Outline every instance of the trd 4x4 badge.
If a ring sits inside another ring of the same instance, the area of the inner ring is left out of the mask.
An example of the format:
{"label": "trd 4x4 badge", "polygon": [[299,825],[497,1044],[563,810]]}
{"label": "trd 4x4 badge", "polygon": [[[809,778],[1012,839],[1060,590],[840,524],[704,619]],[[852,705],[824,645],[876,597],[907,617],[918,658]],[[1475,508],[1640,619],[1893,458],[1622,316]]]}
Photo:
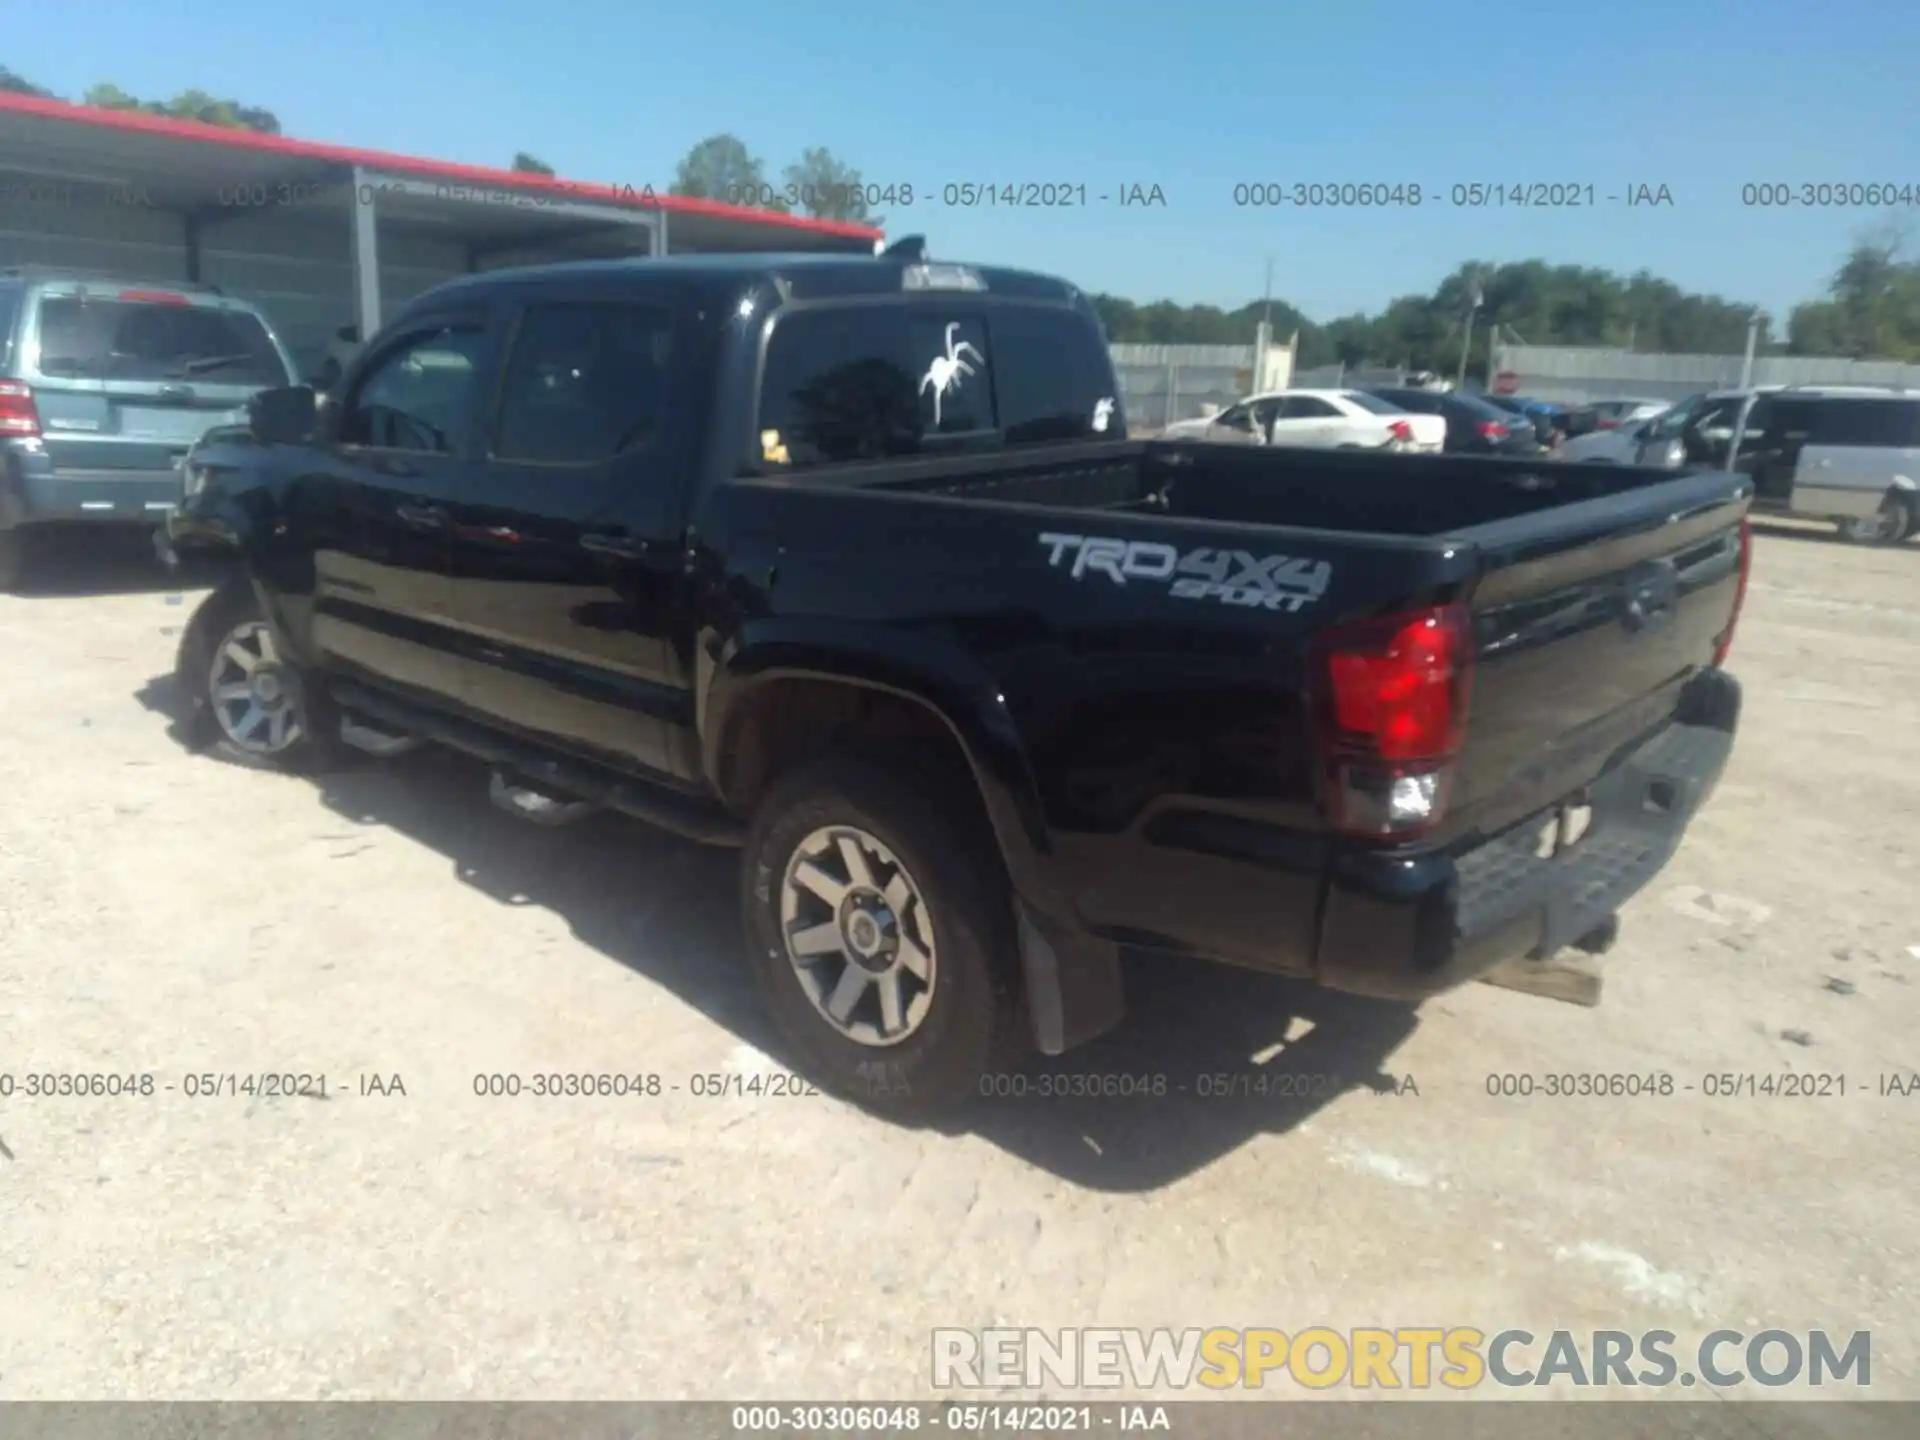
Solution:
{"label": "trd 4x4 badge", "polygon": [[1134,580],[1169,584],[1173,598],[1211,600],[1232,606],[1294,612],[1323,597],[1332,573],[1328,562],[1281,555],[1257,556],[1244,551],[1201,548],[1182,554],[1173,546],[1163,543],[1043,532],[1038,541],[1050,549],[1049,564],[1054,568],[1068,567],[1074,581],[1096,572],[1123,586]]}

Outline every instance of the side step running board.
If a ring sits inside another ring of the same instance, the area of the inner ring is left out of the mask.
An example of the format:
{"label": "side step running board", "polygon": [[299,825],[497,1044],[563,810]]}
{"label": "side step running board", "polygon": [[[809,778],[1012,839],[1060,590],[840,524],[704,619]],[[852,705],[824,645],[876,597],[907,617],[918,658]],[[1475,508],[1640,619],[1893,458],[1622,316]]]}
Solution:
{"label": "side step running board", "polygon": [[[509,773],[508,788],[519,788],[559,803],[584,803],[623,813],[698,842],[727,848],[743,845],[746,831],[741,821],[714,802],[572,758],[561,758],[475,723],[405,703],[350,681],[336,680],[331,688],[340,707],[394,735],[418,736],[469,754]],[[523,808],[515,804],[512,813],[525,816]]]}
{"label": "side step running board", "polygon": [[490,777],[489,798],[496,806],[522,820],[545,826],[560,826],[583,819],[602,808],[589,801],[560,797],[537,788],[505,770],[496,768]]}
{"label": "side step running board", "polygon": [[340,725],[340,740],[349,746],[380,758],[390,758],[417,749],[421,742],[410,735],[392,732],[361,719],[351,716],[343,716]]}

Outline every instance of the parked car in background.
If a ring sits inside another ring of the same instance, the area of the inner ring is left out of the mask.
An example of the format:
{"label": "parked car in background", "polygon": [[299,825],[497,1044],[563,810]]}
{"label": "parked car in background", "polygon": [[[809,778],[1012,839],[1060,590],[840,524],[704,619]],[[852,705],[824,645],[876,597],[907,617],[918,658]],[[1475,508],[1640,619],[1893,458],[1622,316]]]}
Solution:
{"label": "parked car in background", "polygon": [[1442,449],[1446,430],[1429,415],[1416,415],[1360,390],[1293,389],[1249,397],[1217,415],[1174,423],[1162,432],[1162,438],[1246,444],[1267,444],[1332,449],[1379,449],[1431,453]]}
{"label": "parked car in background", "polygon": [[1597,431],[1632,428],[1668,407],[1670,402],[1648,398],[1628,398],[1593,401],[1572,408],[1569,412],[1568,434],[1573,439]]}
{"label": "parked car in background", "polygon": [[1920,528],[1920,393],[1875,387],[1766,386],[1703,393],[1631,432],[1631,448],[1620,463],[1700,468],[1731,468],[1753,480],[1755,513],[1833,522],[1845,539],[1861,544],[1897,544]]}
{"label": "parked car in background", "polygon": [[1741,701],[1728,659],[1750,560],[1746,486],[1721,475],[1573,469],[1531,487],[1487,460],[1130,440],[1097,311],[1065,280],[996,268],[926,263],[906,241],[880,257],[696,256],[485,272],[416,296],[372,339],[324,410],[304,386],[255,398],[251,444],[197,454],[207,478],[176,522],[223,536],[241,565],[185,625],[177,671],[192,736],[278,765],[323,764],[338,742],[378,751],[425,739],[483,758],[501,809],[546,824],[613,809],[740,852],[736,896],[750,970],[799,1070],[875,1108],[925,1110],[978,1096],[983,1078],[1107,1032],[1125,1016],[1124,945],[1227,961],[1380,997],[1415,1000],[1568,945],[1605,949],[1621,905],[1663,869],[1728,762]]}
{"label": "parked car in background", "polygon": [[1556,443],[1559,433],[1555,418],[1562,413],[1561,408],[1546,402],[1523,397],[1486,394],[1477,396],[1497,408],[1524,420],[1533,427],[1538,444],[1544,448],[1550,448]]}
{"label": "parked car in background", "polygon": [[[1605,429],[1590,429],[1564,443],[1560,458],[1580,462],[1638,463],[1645,442],[1654,436],[1655,428],[1662,425],[1680,406],[1666,406],[1628,426]],[[1662,435],[1670,441],[1679,432],[1675,429]],[[1695,396],[1681,404],[1695,404],[1701,397]],[[1683,417],[1674,422],[1676,426],[1685,422]],[[1646,463],[1665,463],[1649,458]]]}
{"label": "parked car in background", "polygon": [[1445,423],[1444,449],[1449,453],[1495,455],[1522,458],[1536,457],[1542,451],[1531,423],[1498,408],[1477,397],[1460,393],[1411,388],[1376,388],[1369,391],[1371,395],[1413,413],[1440,417]]}
{"label": "parked car in background", "polygon": [[245,419],[247,401],[260,390],[287,386],[295,377],[292,362],[264,316],[252,306],[206,286],[102,278],[40,268],[0,271],[0,589],[17,584],[30,564],[32,545],[52,526],[153,527],[178,497],[177,463],[208,428]]}

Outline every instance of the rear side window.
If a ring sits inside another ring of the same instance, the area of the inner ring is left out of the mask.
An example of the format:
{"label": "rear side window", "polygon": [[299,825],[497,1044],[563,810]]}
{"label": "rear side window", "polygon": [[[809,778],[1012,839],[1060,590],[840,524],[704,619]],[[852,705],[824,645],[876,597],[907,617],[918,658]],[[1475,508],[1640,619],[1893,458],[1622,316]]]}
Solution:
{"label": "rear side window", "polygon": [[1911,447],[1920,443],[1920,404],[1898,400],[1856,399],[1821,400],[1814,406],[1808,443],[1813,445],[1871,447]]}
{"label": "rear side window", "polygon": [[1111,369],[1097,330],[1072,310],[1017,306],[990,307],[985,313],[944,314],[920,307],[881,305],[794,312],[776,321],[763,368],[758,440],[764,460],[796,468],[947,451],[977,443],[1027,445],[1070,441],[1123,432]]}
{"label": "rear side window", "polygon": [[14,333],[20,307],[20,291],[17,286],[0,285],[0,376],[11,376],[14,344]]}
{"label": "rear side window", "polygon": [[556,464],[584,464],[604,460],[648,442],[659,430],[663,412],[672,338],[672,313],[654,306],[595,304],[541,304],[526,309],[510,353],[491,450],[501,460]]}
{"label": "rear side window", "polygon": [[172,301],[110,299],[81,296],[47,296],[38,305],[39,374],[50,377],[159,382],[202,381],[209,384],[275,387],[291,381],[263,323],[254,314]]}

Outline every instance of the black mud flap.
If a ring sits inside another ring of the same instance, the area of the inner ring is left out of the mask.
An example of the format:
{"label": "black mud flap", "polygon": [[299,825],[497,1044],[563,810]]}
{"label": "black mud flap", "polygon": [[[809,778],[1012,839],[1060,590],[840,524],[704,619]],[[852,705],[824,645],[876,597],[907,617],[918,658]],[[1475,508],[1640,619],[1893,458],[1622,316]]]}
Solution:
{"label": "black mud flap", "polygon": [[1124,993],[1118,946],[1050,922],[1022,900],[1016,900],[1018,937],[1027,1002],[1036,1048],[1045,1055],[1059,1055],[1113,1028],[1125,1015]]}

